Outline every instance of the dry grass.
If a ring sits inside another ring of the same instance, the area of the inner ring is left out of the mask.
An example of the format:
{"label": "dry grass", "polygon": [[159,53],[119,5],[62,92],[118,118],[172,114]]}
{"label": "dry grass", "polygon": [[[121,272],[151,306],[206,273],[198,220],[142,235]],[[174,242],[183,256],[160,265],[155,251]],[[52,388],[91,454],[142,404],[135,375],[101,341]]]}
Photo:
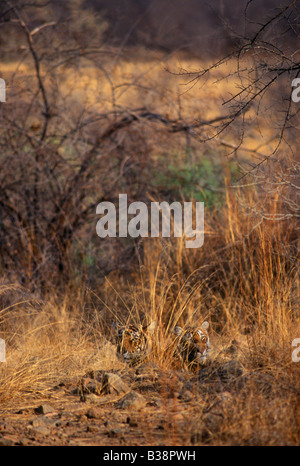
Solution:
{"label": "dry grass", "polygon": [[[217,224],[213,216],[207,218],[206,245],[200,250],[187,252],[179,239],[168,244],[159,239],[150,240],[145,246],[144,264],[125,282],[112,274],[94,293],[70,291],[65,297],[53,297],[42,302],[23,300],[16,289],[2,285],[2,295],[17,293],[14,304],[1,310],[1,323],[7,343],[7,363],[1,365],[1,403],[22,403],[27,399],[45,396],[50,388],[62,380],[78,377],[90,369],[123,369],[124,365],[116,358],[110,326],[112,320],[134,323],[155,320],[157,325],[151,357],[166,373],[166,386],[172,386],[172,377],[169,371],[172,365],[167,350],[170,335],[175,324],[209,319],[211,324],[212,353],[210,367],[217,368],[230,361],[239,361],[245,369],[242,386],[222,385],[217,388],[210,380],[196,384],[202,394],[189,413],[181,413],[180,422],[193,416],[195,423],[189,423],[189,435],[196,443],[229,444],[297,444],[299,440],[299,422],[300,366],[291,360],[292,340],[299,336],[300,321],[299,308],[299,279],[294,262],[287,259],[293,255],[293,247],[287,255],[287,245],[292,246],[293,225],[270,222],[258,223],[240,209],[232,194],[228,193],[228,202],[223,214],[223,222]],[[216,427],[213,414],[207,411],[207,402],[212,405],[229,392],[231,401],[223,406],[223,417]],[[171,407],[167,394],[162,394],[166,409],[165,415],[175,419],[178,412],[175,405]],[[197,424],[201,418],[213,424],[203,437],[203,429],[197,436]],[[176,423],[168,434],[169,442],[176,442]]]}
{"label": "dry grass", "polygon": [[[264,199],[258,185],[250,190],[238,189],[234,191],[227,186],[225,203],[220,210],[206,211],[204,246],[200,249],[184,249],[184,239],[149,239],[144,242],[144,253],[139,266],[128,275],[115,270],[106,279],[101,278],[93,291],[75,283],[67,284],[65,293],[50,289],[49,296],[39,300],[16,285],[2,284],[0,290],[0,335],[7,343],[7,362],[0,365],[0,402],[2,406],[23,404],[25,400],[45,396],[51,388],[62,380],[78,377],[91,369],[123,369],[125,365],[116,358],[111,325],[113,319],[122,323],[157,322],[150,358],[165,370],[171,384],[169,369],[173,366],[167,348],[174,325],[210,321],[212,346],[211,367],[218,368],[230,360],[240,361],[245,371],[242,386],[223,386],[210,382],[197,382],[198,403],[182,416],[194,420],[189,426],[189,440],[192,434],[195,444],[298,444],[300,437],[300,364],[292,361],[292,340],[300,337],[299,280],[299,232],[296,219],[276,220],[276,215],[284,209],[280,190]],[[181,85],[188,80],[165,72],[165,67],[178,70],[178,63],[173,57],[162,63],[159,56],[145,62],[120,61],[110,65],[109,75],[114,84],[114,98],[120,108],[134,101],[135,107],[156,105],[171,117],[181,108],[184,114],[210,118],[218,115],[221,95],[228,95],[237,87],[229,63],[200,85]],[[72,69],[64,73],[60,91],[66,102],[75,100],[91,108],[97,105],[99,94],[95,91],[101,87],[101,111],[112,110],[111,87],[99,70],[81,67],[77,71]],[[232,402],[223,406],[222,421],[205,436],[197,432],[197,423],[210,413],[205,411],[210,400],[213,406],[224,391],[229,392]],[[254,128],[245,147],[251,148],[269,143],[272,129],[259,134]],[[165,393],[165,405],[172,419],[177,412],[177,404],[171,408]],[[199,62],[190,61],[179,65],[183,69],[198,69]],[[9,65],[2,70],[4,78],[11,73]],[[263,218],[259,210],[262,203],[268,218]],[[169,438],[172,443],[177,434],[169,430]],[[18,84],[24,86],[26,72],[23,68],[23,81]],[[156,140],[157,135],[149,130],[151,139]],[[226,82],[220,77],[230,75]],[[157,154],[163,149],[157,144]]]}
{"label": "dry grass", "polygon": [[[3,310],[2,315],[1,326],[7,330],[2,334],[6,342],[6,363],[1,364],[1,402],[23,403],[26,398],[45,396],[50,389],[59,382],[78,377],[88,370],[105,369],[122,367],[116,357],[114,349],[105,339],[98,329],[89,325],[85,320],[80,299],[76,296],[61,298],[52,296],[48,301],[39,302],[37,308],[36,303],[28,301],[18,301],[12,306]],[[2,291],[9,294],[14,290],[9,286],[3,286]],[[18,289],[18,295],[22,294],[22,290]]]}

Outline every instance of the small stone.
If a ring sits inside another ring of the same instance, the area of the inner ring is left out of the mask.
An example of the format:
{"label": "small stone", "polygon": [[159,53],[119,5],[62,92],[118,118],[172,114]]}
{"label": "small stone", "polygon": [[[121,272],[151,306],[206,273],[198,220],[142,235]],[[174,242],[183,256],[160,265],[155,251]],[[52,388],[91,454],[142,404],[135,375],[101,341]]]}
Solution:
{"label": "small stone", "polygon": [[46,426],[39,425],[41,426],[32,427],[34,428],[32,429],[35,434],[39,434],[45,436],[43,435],[47,435],[51,432],[50,431]]}
{"label": "small stone", "polygon": [[90,403],[96,405],[102,406],[112,402],[116,399],[115,395],[110,395],[100,396],[93,394],[87,394],[89,395],[84,395],[84,398],[81,399],[81,401]]}
{"label": "small stone", "polygon": [[37,418],[36,418],[31,421],[31,425],[34,427],[38,427],[45,424],[45,420],[44,417],[39,417]]}
{"label": "small stone", "polygon": [[29,444],[29,439],[25,438],[20,438],[18,444],[21,446],[28,446]]}
{"label": "small stone", "polygon": [[101,429],[97,426],[92,425],[88,425],[86,430],[87,432],[96,433],[100,432]]}
{"label": "small stone", "polygon": [[50,418],[47,416],[37,416],[37,417],[33,419],[30,423],[33,428],[40,427],[40,426],[45,427],[55,427],[59,421],[56,419]]}
{"label": "small stone", "polygon": [[119,437],[123,437],[124,433],[124,430],[119,428],[113,428],[115,429],[108,430],[104,433],[109,437],[112,438]]}
{"label": "small stone", "polygon": [[53,407],[51,405],[47,404],[42,404],[44,405],[41,405],[34,410],[36,414],[46,414],[53,413],[55,411]]}
{"label": "small stone", "polygon": [[103,377],[102,386],[102,390],[100,391],[104,394],[116,394],[118,395],[123,394],[129,392],[129,388],[127,384],[116,374],[112,373],[105,373]]}
{"label": "small stone", "polygon": [[115,407],[118,409],[129,409],[127,408],[134,409],[140,409],[145,406],[147,402],[145,398],[140,394],[133,391],[132,391],[124,395],[117,403],[116,401]]}
{"label": "small stone", "polygon": [[84,400],[84,401],[97,404],[99,401],[99,396],[98,396],[94,394],[87,394],[89,395],[85,395]]}
{"label": "small stone", "polygon": [[12,440],[5,437],[0,437],[0,446],[9,446],[13,445],[13,441]]}
{"label": "small stone", "polygon": [[94,408],[90,408],[86,413],[86,417],[89,419],[101,419],[103,416],[103,410],[101,409]]}

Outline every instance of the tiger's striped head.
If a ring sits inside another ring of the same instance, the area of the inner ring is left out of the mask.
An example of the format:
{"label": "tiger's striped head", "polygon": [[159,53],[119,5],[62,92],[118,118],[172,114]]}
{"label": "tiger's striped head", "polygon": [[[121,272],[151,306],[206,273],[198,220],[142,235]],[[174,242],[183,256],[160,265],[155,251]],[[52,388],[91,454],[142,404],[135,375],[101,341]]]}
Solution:
{"label": "tiger's striped head", "polygon": [[182,365],[190,369],[195,369],[205,364],[210,346],[208,331],[209,323],[205,321],[198,327],[187,327],[184,329],[178,326],[175,327],[174,332],[176,336],[175,346],[176,344],[175,355]]}
{"label": "tiger's striped head", "polygon": [[116,338],[117,350],[117,354],[121,357],[128,362],[138,362],[146,356],[150,348],[149,343],[149,336],[153,333],[155,326],[155,321],[150,324],[145,326],[126,325],[117,328],[117,334]]}

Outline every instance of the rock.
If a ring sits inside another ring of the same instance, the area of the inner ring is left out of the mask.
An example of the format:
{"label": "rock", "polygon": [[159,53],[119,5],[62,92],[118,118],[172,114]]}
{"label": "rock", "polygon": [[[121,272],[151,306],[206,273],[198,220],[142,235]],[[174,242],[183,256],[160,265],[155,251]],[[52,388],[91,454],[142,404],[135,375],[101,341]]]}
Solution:
{"label": "rock", "polygon": [[99,403],[101,399],[100,397],[94,394],[89,394],[84,396],[84,399],[82,399],[83,401],[88,402],[95,404]]}
{"label": "rock", "polygon": [[101,430],[102,429],[98,426],[90,425],[88,427],[87,425],[86,431],[88,432],[95,433],[99,433]]}
{"label": "rock", "polygon": [[43,418],[37,417],[39,418],[36,418],[31,421],[31,425],[34,427],[38,427],[45,424],[45,419]]}
{"label": "rock", "polygon": [[130,390],[129,386],[116,374],[112,373],[105,373],[103,377],[101,393],[106,394],[115,394],[119,395],[121,394],[128,393]]}
{"label": "rock", "polygon": [[90,408],[86,413],[86,417],[89,419],[101,419],[103,416],[103,410],[99,408]]}
{"label": "rock", "polygon": [[13,445],[13,441],[12,440],[5,437],[0,437],[0,446],[9,446]]}
{"label": "rock", "polygon": [[28,446],[29,444],[29,439],[27,438],[20,438],[18,444],[21,446]]}
{"label": "rock", "polygon": [[35,434],[46,435],[48,435],[50,432],[50,430],[45,426],[40,425],[40,426],[33,427],[32,429]]}
{"label": "rock", "polygon": [[89,395],[84,395],[84,396],[81,400],[81,401],[86,402],[88,402],[95,405],[102,406],[116,401],[116,395],[110,395],[100,396],[93,394],[87,394]]}
{"label": "rock", "polygon": [[119,400],[116,402],[115,407],[118,409],[129,409],[127,408],[134,409],[140,409],[146,405],[147,401],[144,396],[140,394],[133,391],[131,391],[125,395]]}
{"label": "rock", "polygon": [[44,416],[38,416],[38,417],[34,419],[31,421],[31,425],[35,428],[35,427],[44,426],[54,426],[58,423],[57,419],[52,419],[48,417]]}
{"label": "rock", "polygon": [[43,404],[36,408],[34,410],[36,414],[46,414],[53,413],[55,411],[53,407],[51,405],[47,404]]}
{"label": "rock", "polygon": [[111,438],[119,437],[124,440],[125,440],[124,436],[125,432],[123,429],[118,428],[114,428],[112,429],[106,430],[105,435],[106,435]]}

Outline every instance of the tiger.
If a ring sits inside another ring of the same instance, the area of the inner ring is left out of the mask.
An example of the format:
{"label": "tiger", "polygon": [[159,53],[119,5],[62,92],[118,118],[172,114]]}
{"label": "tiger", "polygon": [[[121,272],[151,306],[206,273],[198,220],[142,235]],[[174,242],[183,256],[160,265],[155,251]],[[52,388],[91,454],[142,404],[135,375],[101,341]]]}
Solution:
{"label": "tiger", "polygon": [[193,371],[201,369],[207,363],[207,356],[210,349],[210,342],[208,333],[209,323],[205,321],[199,326],[191,326],[184,328],[184,329],[177,325],[174,329],[174,334],[176,335],[174,343],[174,350],[173,354],[176,365],[187,369]]}
{"label": "tiger", "polygon": [[113,325],[117,330],[116,341],[117,351],[117,355],[125,361],[129,362],[134,364],[141,361],[148,355],[150,348],[149,336],[153,334],[155,326],[155,322],[151,322],[150,324],[142,326],[143,325],[129,325],[119,326]]}

